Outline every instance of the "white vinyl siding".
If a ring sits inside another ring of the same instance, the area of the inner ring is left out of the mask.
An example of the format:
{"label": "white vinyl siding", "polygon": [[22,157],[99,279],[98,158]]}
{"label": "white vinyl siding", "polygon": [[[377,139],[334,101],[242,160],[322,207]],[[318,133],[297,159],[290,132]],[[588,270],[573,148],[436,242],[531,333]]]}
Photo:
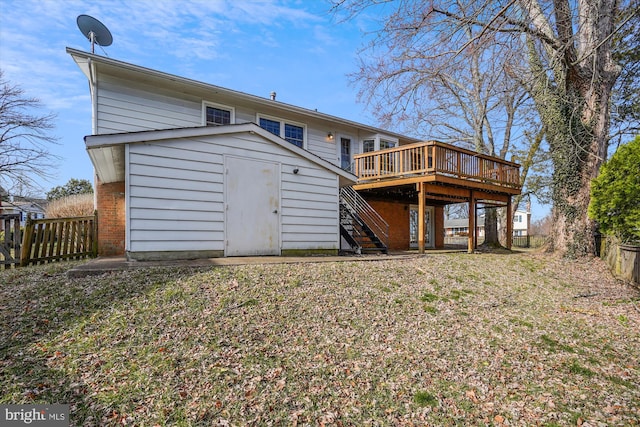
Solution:
{"label": "white vinyl siding", "polygon": [[337,166],[340,164],[338,155],[336,138],[330,141],[327,137],[329,126],[325,124],[310,122],[307,128],[307,150],[327,161],[328,161]]}
{"label": "white vinyl siding", "polygon": [[[237,134],[130,144],[127,167],[129,178],[127,183],[129,231],[127,249],[132,252],[191,251],[223,251],[225,246],[224,201],[224,156],[228,155],[279,163],[281,172],[281,213],[281,249],[338,249],[339,236],[338,213],[338,182],[335,174],[258,135],[241,133]],[[298,174],[292,173],[295,168],[300,169]]]}
{"label": "white vinyl siding", "polygon": [[156,87],[150,87],[140,84],[134,86],[116,78],[104,76],[99,84],[97,105],[98,113],[97,134],[103,134],[197,126],[201,125],[201,114],[202,99],[185,95],[177,96],[174,92],[164,91]]}
{"label": "white vinyl siding", "polygon": [[128,167],[130,172],[128,181],[129,207],[129,223],[128,250],[135,252],[157,251],[222,250],[221,242],[224,238],[224,230],[222,221],[213,221],[215,217],[220,218],[223,213],[223,197],[222,166],[220,157],[210,153],[195,151],[164,143],[156,144],[133,144],[129,146]]}
{"label": "white vinyl siding", "polygon": [[[237,103],[232,99],[217,97],[211,93],[203,93],[199,95],[169,90],[153,85],[136,82],[135,84],[106,74],[101,74],[98,86],[96,134],[105,134],[201,126],[206,124],[205,113],[206,105],[231,110],[231,123],[259,123],[260,117],[300,126],[304,129],[304,149],[335,165],[340,165],[336,139],[330,140],[326,136],[330,130],[335,134],[338,129],[331,123],[312,118],[286,114],[275,108],[271,110],[261,106],[252,105],[245,102]],[[341,132],[357,135],[357,129],[346,128]]]}

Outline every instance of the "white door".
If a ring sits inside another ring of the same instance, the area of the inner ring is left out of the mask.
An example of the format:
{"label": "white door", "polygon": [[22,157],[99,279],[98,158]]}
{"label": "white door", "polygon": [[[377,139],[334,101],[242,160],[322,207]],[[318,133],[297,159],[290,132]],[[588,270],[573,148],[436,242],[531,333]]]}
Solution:
{"label": "white door", "polygon": [[342,169],[347,171],[354,172],[352,165],[352,149],[351,138],[345,137],[340,137],[340,164]]}
{"label": "white door", "polygon": [[225,256],[233,256],[280,255],[279,220],[280,216],[279,165],[275,163],[234,157],[225,157],[225,192],[226,202],[225,223],[226,243]]}
{"label": "white door", "polygon": [[[425,206],[425,234],[424,239],[426,248],[434,248],[434,206]],[[410,248],[418,248],[418,220],[419,222],[418,216],[419,210],[417,205],[410,205]]]}

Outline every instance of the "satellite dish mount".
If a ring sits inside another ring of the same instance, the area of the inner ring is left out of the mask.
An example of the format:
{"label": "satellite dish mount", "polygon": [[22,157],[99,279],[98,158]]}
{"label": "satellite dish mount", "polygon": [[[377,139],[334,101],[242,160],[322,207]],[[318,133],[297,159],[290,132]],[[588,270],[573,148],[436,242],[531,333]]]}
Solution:
{"label": "satellite dish mount", "polygon": [[91,53],[95,53],[94,45],[97,44],[104,47],[111,45],[113,41],[112,35],[111,34],[107,27],[98,20],[88,15],[83,15],[77,16],[77,24],[83,35],[88,38],[91,43]]}

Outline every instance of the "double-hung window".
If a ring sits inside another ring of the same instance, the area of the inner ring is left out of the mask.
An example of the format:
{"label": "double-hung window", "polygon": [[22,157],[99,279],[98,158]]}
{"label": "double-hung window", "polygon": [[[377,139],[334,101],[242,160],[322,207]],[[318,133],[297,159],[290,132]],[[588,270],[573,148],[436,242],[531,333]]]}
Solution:
{"label": "double-hung window", "polygon": [[268,131],[301,148],[304,148],[305,142],[305,125],[293,123],[276,118],[258,117],[259,126]]}
{"label": "double-hung window", "polygon": [[272,120],[264,118],[260,118],[259,125],[264,129],[278,136],[280,136],[280,125],[281,125],[279,121]]}
{"label": "double-hung window", "polygon": [[234,117],[235,113],[233,108],[217,104],[205,102],[203,104],[203,124],[207,126],[216,126],[232,124],[234,121]]}
{"label": "double-hung window", "polygon": [[371,152],[375,150],[375,140],[373,139],[368,139],[363,141],[363,153]]}
{"label": "double-hung window", "polygon": [[285,134],[284,139],[293,144],[303,149],[304,143],[304,128],[300,126],[284,123]]}

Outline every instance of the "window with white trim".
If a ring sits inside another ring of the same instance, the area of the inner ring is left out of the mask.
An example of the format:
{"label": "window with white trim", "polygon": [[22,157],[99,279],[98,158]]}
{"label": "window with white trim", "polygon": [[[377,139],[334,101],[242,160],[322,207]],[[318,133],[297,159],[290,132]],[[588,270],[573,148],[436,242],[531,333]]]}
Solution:
{"label": "window with white trim", "polygon": [[362,142],[362,152],[364,153],[398,147],[398,140],[394,138],[380,134],[376,134],[366,138]]}
{"label": "window with white trim", "polygon": [[363,141],[363,153],[365,153],[375,151],[375,140],[373,139],[368,139]]}
{"label": "window with white trim", "polygon": [[397,145],[396,144],[395,142],[381,139],[380,142],[380,150],[386,149],[393,148]]}
{"label": "window with white trim", "polygon": [[218,104],[203,102],[203,124],[207,126],[216,126],[232,124],[235,120],[235,113],[234,108]]}
{"label": "window with white trim", "polygon": [[298,123],[286,121],[272,117],[260,116],[259,114],[258,121],[259,126],[271,133],[272,133],[301,148],[304,148],[305,144],[306,126]]}
{"label": "window with white trim", "polygon": [[303,149],[304,143],[304,131],[303,127],[286,123],[284,124],[285,134],[284,139],[293,144]]}

